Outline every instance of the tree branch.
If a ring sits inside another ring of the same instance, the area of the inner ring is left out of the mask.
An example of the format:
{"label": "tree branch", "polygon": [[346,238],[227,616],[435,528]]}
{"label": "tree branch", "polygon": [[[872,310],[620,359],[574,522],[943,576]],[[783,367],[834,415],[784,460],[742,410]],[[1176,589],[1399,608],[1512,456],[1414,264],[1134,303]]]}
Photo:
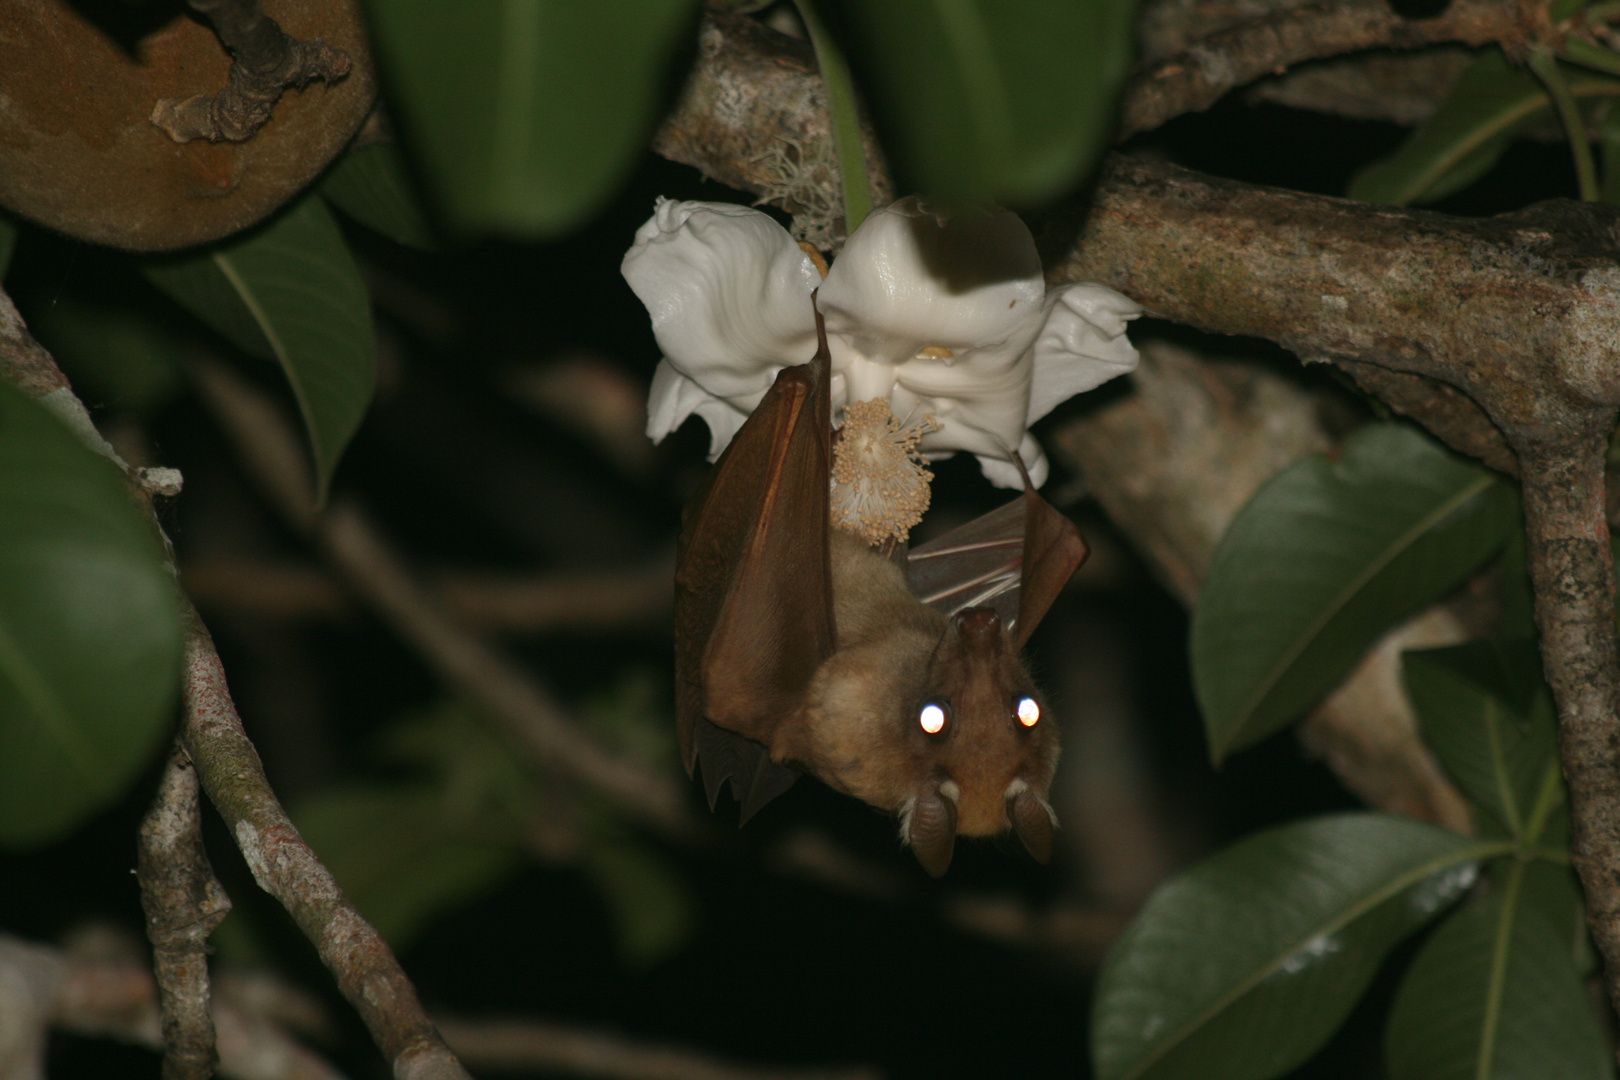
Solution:
{"label": "tree branch", "polygon": [[331,83],[346,77],[353,63],[347,53],[318,38],[309,42],[292,39],[274,20],[263,14],[259,0],[187,0],[191,8],[207,18],[233,59],[227,86],[217,94],[158,100],[149,120],[178,144],[197,140],[242,142],[251,138],[271,117],[275,105],[287,88],[300,89],[315,79]]}
{"label": "tree branch", "polygon": [[[42,1080],[46,1036],[51,1028],[95,1038],[108,1038],[161,1051],[164,1047],[157,988],[150,970],[128,960],[85,955],[74,949],[61,950],[0,934],[0,1080]],[[344,1080],[332,1066],[293,1039],[263,1012],[235,999],[222,980],[221,995],[213,1004],[212,1016],[219,1033],[219,1074],[229,1080]]]}
{"label": "tree branch", "polygon": [[1230,91],[1303,62],[1376,48],[1414,48],[1443,43],[1483,44],[1502,43],[1515,53],[1546,28],[1545,5],[1511,0],[1453,0],[1439,17],[1413,21],[1396,14],[1387,0],[1323,0],[1273,12],[1223,28],[1156,63],[1135,77],[1127,87],[1120,125],[1120,138],[1155,128],[1179,114],[1205,110]]}
{"label": "tree branch", "polygon": [[231,909],[231,903],[213,873],[202,843],[196,772],[183,746],[175,745],[154,803],[140,828],[138,871],[148,936],[152,943],[163,1018],[164,1080],[208,1080],[218,1061],[210,1003],[207,937]]}
{"label": "tree branch", "polygon": [[185,720],[182,737],[210,799],[223,816],[258,885],[277,899],[310,941],[390,1063],[397,1080],[468,1080],[467,1074],[439,1037],[388,945],[356,911],[294,827],[270,787],[230,697],[224,671],[207,631],[193,613],[188,625],[184,676]]}

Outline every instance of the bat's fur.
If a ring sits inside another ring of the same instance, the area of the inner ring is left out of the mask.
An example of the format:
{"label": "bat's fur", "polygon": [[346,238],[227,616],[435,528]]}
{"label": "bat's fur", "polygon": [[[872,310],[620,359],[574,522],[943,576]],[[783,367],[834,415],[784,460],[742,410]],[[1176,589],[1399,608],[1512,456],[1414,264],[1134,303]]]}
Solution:
{"label": "bat's fur", "polygon": [[[902,816],[905,832],[919,798],[945,797],[954,807],[955,832],[972,836],[999,834],[1010,827],[1008,799],[1029,791],[1044,804],[1058,756],[1058,730],[1048,718],[1026,729],[1013,714],[1019,696],[1039,696],[1010,635],[985,608],[951,618],[917,601],[898,567],[855,537],[835,530],[830,550],[837,650],[816,671],[797,716],[779,727],[771,744],[772,759],[797,761],[831,785],[866,802]],[[950,719],[942,733],[930,735],[918,725],[919,708],[932,698],[950,703]]]}

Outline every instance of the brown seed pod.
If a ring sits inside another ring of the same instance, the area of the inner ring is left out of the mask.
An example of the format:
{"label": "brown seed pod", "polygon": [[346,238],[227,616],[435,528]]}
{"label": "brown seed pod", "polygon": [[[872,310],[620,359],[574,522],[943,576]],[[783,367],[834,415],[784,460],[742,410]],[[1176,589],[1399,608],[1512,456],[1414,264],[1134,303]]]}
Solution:
{"label": "brown seed pod", "polygon": [[231,57],[208,24],[183,13],[126,47],[86,20],[65,0],[6,0],[0,7],[0,204],[39,223],[86,240],[139,251],[171,250],[215,240],[258,222],[301,190],[346,146],[374,104],[376,85],[359,0],[264,0],[263,9],[291,37],[304,42],[320,38],[349,57],[349,73],[332,82],[314,81],[281,94],[269,121],[243,142],[175,141],[150,119],[159,100],[218,95],[230,79]]}

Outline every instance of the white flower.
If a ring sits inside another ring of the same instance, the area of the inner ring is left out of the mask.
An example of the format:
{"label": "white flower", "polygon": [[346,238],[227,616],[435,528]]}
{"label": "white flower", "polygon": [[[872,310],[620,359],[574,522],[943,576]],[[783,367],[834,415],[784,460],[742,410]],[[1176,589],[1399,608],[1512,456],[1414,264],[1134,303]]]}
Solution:
{"label": "white flower", "polygon": [[1038,486],[1047,476],[1047,460],[1026,428],[1063,400],[1135,368],[1139,356],[1125,336],[1125,323],[1141,313],[1140,305],[1105,287],[1085,282],[1046,291],[1033,239],[1019,218],[1004,210],[937,216],[909,198],[871,214],[850,238],[824,281],[809,255],[768,215],[732,204],[660,201],[622,262],[622,272],[651,314],[655,335],[664,353],[650,392],[648,435],[657,442],[695,413],[709,423],[712,458],[719,455],[783,367],[808,362],[817,348],[811,293],[825,318],[833,369],[832,390],[834,413],[850,403],[884,398],[904,425],[932,414],[939,426],[921,438],[920,451],[935,459],[963,450],[976,454],[987,477],[1004,488],[1023,486],[1010,454],[1017,449]]}

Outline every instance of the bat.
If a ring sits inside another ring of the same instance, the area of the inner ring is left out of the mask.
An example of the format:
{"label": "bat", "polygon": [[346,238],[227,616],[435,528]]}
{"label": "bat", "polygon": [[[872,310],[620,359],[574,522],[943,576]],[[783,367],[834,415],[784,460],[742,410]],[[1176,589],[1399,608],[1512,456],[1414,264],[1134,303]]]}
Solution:
{"label": "bat", "polygon": [[807,364],[785,368],[722,455],[685,513],[676,570],[676,709],[682,757],[690,776],[699,766],[711,808],[728,779],[745,821],[807,771],[834,788],[899,817],[902,839],[936,878],[948,869],[957,836],[993,836],[1012,828],[1037,861],[1049,860],[1056,821],[1047,798],[1059,751],[1058,734],[1019,650],[1089,550],[1076,527],[1028,486],[1021,498],[897,559],[830,525],[829,494],[832,442],[829,353],[818,312],[819,353]]}

